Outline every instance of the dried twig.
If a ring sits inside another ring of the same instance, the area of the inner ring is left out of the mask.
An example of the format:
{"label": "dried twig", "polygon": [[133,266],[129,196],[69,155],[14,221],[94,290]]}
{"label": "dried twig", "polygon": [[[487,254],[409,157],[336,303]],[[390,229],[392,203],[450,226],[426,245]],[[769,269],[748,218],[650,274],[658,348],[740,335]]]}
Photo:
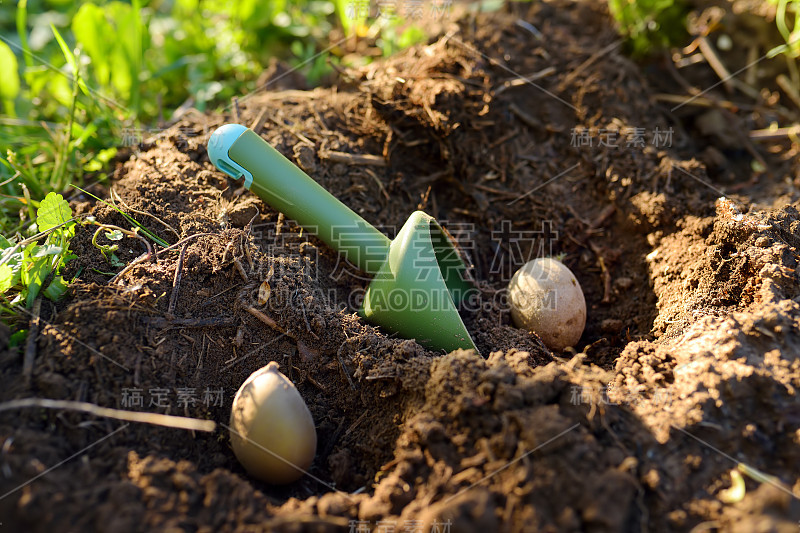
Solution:
{"label": "dried twig", "polygon": [[258,319],[276,331],[283,334],[287,334],[287,332],[277,324],[274,320],[263,313],[254,307],[249,306],[244,309]]}
{"label": "dried twig", "polygon": [[343,343],[342,344],[336,354],[342,372],[345,376],[352,390],[357,390],[356,386],[348,372],[342,357],[342,353],[346,345],[347,344]]}
{"label": "dried twig", "polygon": [[721,82],[728,93],[732,93],[735,87],[741,91],[757,101],[760,97],[759,91],[734,77],[723,64],[712,45],[706,36],[703,36],[698,39],[698,47],[710,66],[720,78]]}
{"label": "dried twig", "polygon": [[755,141],[770,141],[781,140],[788,137],[796,136],[800,136],[800,124],[794,124],[794,125],[787,127],[772,129],[768,128],[766,129],[754,130],[749,133],[750,138]]}
{"label": "dried twig", "polygon": [[521,109],[515,104],[511,103],[509,106],[509,110],[513,113],[524,123],[528,126],[532,128],[537,129],[542,127],[542,123],[531,115]]}
{"label": "dried twig", "polygon": [[671,104],[690,105],[692,106],[714,108],[712,107],[721,107],[733,112],[740,110],[739,106],[727,100],[716,100],[700,96],[685,96],[660,93],[652,95],[653,100],[664,102]]}
{"label": "dried twig", "polygon": [[0,411],[15,411],[22,408],[37,408],[60,409],[78,411],[103,417],[133,422],[140,422],[172,428],[212,432],[216,429],[216,423],[213,421],[153,413],[130,411],[108,408],[85,402],[32,398],[26,398],[0,403]]}
{"label": "dried twig", "polygon": [[350,375],[341,356],[337,354],[337,358],[340,364],[341,369],[347,380],[352,390],[358,390]]}
{"label": "dried twig", "polygon": [[234,257],[232,261],[237,271],[244,281],[247,282],[249,281],[249,278],[241,262],[238,258]]}
{"label": "dried twig", "polygon": [[[198,237],[216,235],[213,233],[199,233],[187,237],[174,244],[155,252],[155,256],[161,255],[161,254],[175,249],[190,240]],[[109,281],[110,285],[120,278],[138,264],[148,259],[148,254],[143,254],[135,259],[124,268]]]}
{"label": "dried twig", "polygon": [[726,68],[717,55],[716,52],[706,36],[701,36],[697,42],[699,50],[706,59],[709,65],[719,77],[727,92],[732,93],[734,89],[734,86],[730,72]]}
{"label": "dried twig", "polygon": [[589,240],[589,247],[593,250],[597,257],[598,264],[601,270],[604,288],[604,294],[601,302],[605,304],[610,303],[612,291],[611,286],[611,275],[606,263],[600,247],[593,242]]}
{"label": "dried twig", "polygon": [[271,112],[270,107],[264,107],[257,117],[253,122],[250,127],[254,132],[258,134],[262,129],[267,117],[268,113]]}
{"label": "dried twig", "polygon": [[364,411],[350,426],[344,433],[345,436],[349,435],[353,431],[365,420],[370,411]]}
{"label": "dried twig", "polygon": [[622,41],[614,41],[596,52],[568,74],[558,86],[557,92],[563,92],[581,73],[598,59],[607,55],[622,44]]}
{"label": "dried twig", "polygon": [[366,154],[352,154],[336,151],[321,151],[319,154],[320,158],[329,160],[335,162],[343,163],[351,165],[360,165],[387,166],[387,161],[381,156]]}
{"label": "dried twig", "polygon": [[499,87],[493,91],[496,96],[510,88],[525,85],[537,80],[550,76],[556,72],[556,67],[551,66],[529,75],[519,76],[515,76],[502,82]]}
{"label": "dried twig", "polygon": [[796,107],[800,108],[800,93],[797,88],[789,78],[785,74],[781,74],[776,77],[776,82],[781,89],[787,94]]}
{"label": "dried twig", "polygon": [[240,113],[239,100],[237,96],[233,96],[232,98],[233,112],[233,118],[235,123],[239,124],[241,119],[240,118],[241,114]]}
{"label": "dried twig", "polygon": [[300,298],[299,301],[301,308],[302,313],[306,327],[307,331],[316,339],[318,340],[319,338],[312,330],[308,319],[307,316],[304,303],[302,298]]}
{"label": "dried twig", "polygon": [[519,130],[515,129],[508,132],[504,135],[492,142],[489,146],[490,149],[493,149],[509,140],[510,139],[515,138],[519,135]]}
{"label": "dried twig", "polygon": [[187,249],[190,243],[186,242],[183,246],[180,253],[174,277],[172,291],[167,311],[167,316],[173,316],[176,305],[179,292],[184,260]]}
{"label": "dried twig", "polygon": [[244,355],[240,357],[236,357],[230,360],[225,362],[223,369],[226,370],[240,363],[251,356],[257,353],[276,341],[282,338],[282,336],[278,336],[277,338],[272,341],[268,343],[259,345]]}
{"label": "dried twig", "polygon": [[327,388],[323,385],[311,377],[309,373],[306,372],[304,375],[305,379],[307,380],[313,385],[323,392],[327,392]]}
{"label": "dried twig", "polygon": [[366,167],[365,171],[375,182],[378,186],[382,194],[387,201],[391,199],[385,188],[382,182],[376,174],[370,169]]}

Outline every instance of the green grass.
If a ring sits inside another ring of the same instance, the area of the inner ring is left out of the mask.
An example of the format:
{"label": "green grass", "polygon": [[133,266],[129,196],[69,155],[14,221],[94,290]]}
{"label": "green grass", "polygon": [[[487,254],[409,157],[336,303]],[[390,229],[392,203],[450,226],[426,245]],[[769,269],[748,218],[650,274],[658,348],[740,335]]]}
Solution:
{"label": "green grass", "polygon": [[[254,91],[257,77],[274,56],[300,68],[312,85],[332,70],[330,63],[341,60],[332,51],[317,55],[328,46],[328,36],[333,29],[354,33],[369,20],[352,18],[346,11],[348,2],[319,0],[271,1],[176,0],[172,2],[78,2],[21,0],[17,6],[0,3],[0,104],[5,112],[0,122],[0,229],[6,236],[23,230],[34,220],[36,203],[50,191],[64,192],[69,184],[105,178],[104,171],[125,138],[156,127],[160,119],[169,118],[173,110],[186,103],[202,111],[229,103],[232,96]],[[386,24],[382,48],[386,54],[425,38],[417,28],[398,32],[398,24]]]}
{"label": "green grass", "polygon": [[[687,16],[694,7],[688,0],[608,0],[609,10],[617,22],[619,34],[625,38],[630,52],[634,57],[643,57],[666,48],[685,45],[688,41],[689,37],[686,27]],[[772,57],[783,54],[786,58],[796,83],[797,81],[797,66],[793,59],[800,57],[800,0],[767,0],[776,7],[775,25],[787,43],[769,51],[767,56]]]}
{"label": "green grass", "polygon": [[[223,0],[109,1],[20,0],[16,5],[0,1],[0,232],[0,307],[0,317],[13,318],[15,305],[29,305],[40,295],[58,299],[67,284],[58,274],[69,257],[69,239],[75,228],[75,220],[42,234],[42,213],[67,204],[53,193],[67,193],[73,185],[106,180],[110,164],[120,147],[163,124],[177,107],[188,104],[202,111],[228,106],[232,97],[255,91],[257,78],[273,57],[297,68],[313,86],[334,69],[331,65],[342,61],[343,51],[328,50],[330,32],[361,36],[368,24],[379,37],[377,44],[385,55],[426,38],[423,32],[399,19],[378,21],[352,17],[346,0],[290,0],[228,2]],[[131,223],[131,228],[119,228],[129,236],[148,236],[147,229]],[[108,257],[113,257],[113,244],[98,244]],[[118,239],[117,230],[104,233],[105,239]]]}
{"label": "green grass", "polygon": [[26,229],[34,219],[36,203],[50,191],[64,192],[69,184],[104,178],[104,170],[128,132],[153,128],[160,117],[169,117],[173,109],[188,101],[200,111],[255,88],[255,80],[273,55],[292,62],[292,44],[302,40],[305,49],[318,50],[332,26],[333,3],[316,1],[259,3],[252,1],[229,3],[220,1],[179,0],[173,3],[121,2],[21,2],[16,6],[0,5],[0,72],[0,99],[4,113],[0,125],[0,228],[7,236]]}

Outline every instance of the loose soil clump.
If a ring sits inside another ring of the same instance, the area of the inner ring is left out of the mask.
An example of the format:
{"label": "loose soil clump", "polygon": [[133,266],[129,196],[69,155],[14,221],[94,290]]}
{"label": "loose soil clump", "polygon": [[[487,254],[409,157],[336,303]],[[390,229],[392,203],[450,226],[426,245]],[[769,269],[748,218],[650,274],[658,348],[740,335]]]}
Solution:
{"label": "loose soil clump", "polygon": [[[794,531],[800,514],[800,287],[797,269],[800,226],[796,188],[773,185],[799,168],[797,161],[774,161],[762,181],[720,200],[725,177],[710,175],[685,138],[680,147],[654,142],[652,132],[669,130],[675,120],[654,98],[639,69],[618,50],[607,12],[592,3],[537,3],[523,12],[469,16],[442,36],[348,75],[337,89],[265,91],[244,99],[229,114],[190,114],[119,163],[112,186],[117,205],[177,249],[119,272],[91,242],[93,227],[79,228],[73,244],[71,295],[58,305],[43,303],[32,379],[23,381],[21,356],[3,354],[0,398],[44,397],[228,422],[232,397],[247,375],[275,360],[306,399],[318,429],[318,453],[307,477],[287,487],[272,487],[250,479],[234,459],[225,430],[204,434],[35,409],[0,416],[0,494],[0,522],[11,530],[355,531],[378,530],[381,524],[424,531],[685,531],[701,523],[722,529]],[[368,325],[354,313],[368,280],[333,251],[212,167],[204,148],[213,129],[231,121],[248,125],[356,212],[392,237],[412,211],[422,209],[442,222],[466,256],[482,297],[462,314],[480,352],[437,353]],[[585,290],[588,325],[576,350],[552,354],[535,334],[514,328],[502,299],[510,275],[528,259],[561,253]],[[116,210],[81,196],[72,206],[106,224],[129,225]],[[745,475],[746,495],[734,501],[725,496],[738,462]],[[143,253],[137,240],[124,240],[116,255],[128,265]],[[597,131],[618,133],[620,147],[598,143]],[[647,129],[645,142],[622,141],[637,128]],[[521,18],[542,31],[541,39],[516,22]]]}

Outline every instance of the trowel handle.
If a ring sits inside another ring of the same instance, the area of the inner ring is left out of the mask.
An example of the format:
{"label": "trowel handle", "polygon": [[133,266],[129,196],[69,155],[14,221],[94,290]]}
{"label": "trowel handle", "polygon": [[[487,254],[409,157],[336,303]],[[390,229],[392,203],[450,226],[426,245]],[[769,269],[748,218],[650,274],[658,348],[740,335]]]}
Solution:
{"label": "trowel handle", "polygon": [[217,129],[209,139],[208,148],[209,157],[215,166],[235,179],[243,178],[245,186],[271,206],[298,223],[344,256],[363,271],[375,274],[387,258],[391,240],[338,200],[249,128],[236,124],[227,124]]}

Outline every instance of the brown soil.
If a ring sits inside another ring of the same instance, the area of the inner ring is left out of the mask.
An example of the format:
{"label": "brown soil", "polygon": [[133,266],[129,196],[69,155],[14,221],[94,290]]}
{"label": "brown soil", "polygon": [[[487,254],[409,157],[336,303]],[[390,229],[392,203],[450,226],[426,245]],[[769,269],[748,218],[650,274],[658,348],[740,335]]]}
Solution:
{"label": "brown soil", "polygon": [[[687,530],[796,531],[800,511],[800,441],[800,280],[796,271],[800,241],[797,182],[798,160],[765,153],[767,171],[739,185],[694,157],[707,146],[689,129],[676,128],[674,146],[653,147],[650,135],[678,123],[653,97],[650,83],[616,47],[608,14],[590,2],[524,5],[524,11],[464,18],[456,31],[366,69],[348,72],[337,89],[268,91],[240,101],[238,115],[190,115],[120,164],[112,187],[141,223],[170,243],[202,232],[186,248],[175,308],[169,313],[178,253],[137,265],[112,284],[107,273],[117,271],[91,243],[94,227],[81,227],[73,242],[72,294],[56,306],[44,302],[32,380],[22,379],[22,354],[3,354],[0,399],[35,397],[78,400],[122,409],[136,388],[145,401],[138,409],[227,422],[234,393],[250,373],[275,359],[305,397],[318,428],[318,452],[309,476],[282,488],[249,479],[231,452],[225,430],[205,434],[37,409],[0,414],[0,522],[5,531],[265,530],[308,531],[404,531],[524,531],[683,531]],[[345,203],[392,236],[413,210],[422,209],[440,220],[460,242],[482,293],[481,306],[463,313],[482,355],[461,351],[443,355],[380,331],[356,317],[352,296],[368,282],[342,267],[338,255],[211,166],[204,147],[212,129],[229,121],[260,125],[259,133]],[[578,352],[550,353],[535,335],[514,328],[500,298],[511,273],[529,258],[561,253],[585,290],[589,319]],[[645,147],[572,146],[573,130],[647,128]],[[72,205],[106,224],[130,225],[112,209],[80,197]],[[725,497],[737,462],[750,468],[743,500]],[[332,152],[385,156],[386,167],[333,162]],[[127,264],[142,253],[139,241],[127,239],[116,254]],[[514,72],[530,75],[551,67],[553,72],[530,85],[513,85]],[[254,305],[278,324],[273,330],[245,310]],[[267,304],[258,306],[258,289],[265,281],[272,290]],[[520,16],[544,33],[542,41],[516,22]],[[202,400],[205,391],[223,390],[220,402]],[[167,390],[166,406],[153,405],[157,389]],[[720,188],[738,193],[719,201]]]}

